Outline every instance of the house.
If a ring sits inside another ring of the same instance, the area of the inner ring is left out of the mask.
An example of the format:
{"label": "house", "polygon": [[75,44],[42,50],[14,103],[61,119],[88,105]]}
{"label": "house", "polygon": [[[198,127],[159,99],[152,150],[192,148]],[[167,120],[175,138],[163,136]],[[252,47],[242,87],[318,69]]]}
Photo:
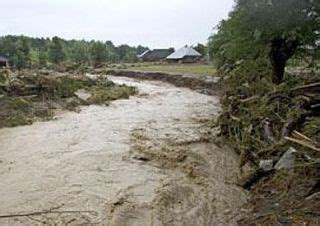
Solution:
{"label": "house", "polygon": [[142,60],[143,61],[158,61],[165,60],[167,56],[169,56],[174,51],[171,49],[156,49],[152,50],[148,50],[143,53],[140,55],[138,55],[138,59]]}
{"label": "house", "polygon": [[0,55],[0,68],[5,67],[9,67],[9,60],[6,58]]}
{"label": "house", "polygon": [[167,61],[172,62],[193,63],[198,62],[202,57],[202,55],[191,47],[188,47],[187,45],[182,48],[176,51],[167,57]]}

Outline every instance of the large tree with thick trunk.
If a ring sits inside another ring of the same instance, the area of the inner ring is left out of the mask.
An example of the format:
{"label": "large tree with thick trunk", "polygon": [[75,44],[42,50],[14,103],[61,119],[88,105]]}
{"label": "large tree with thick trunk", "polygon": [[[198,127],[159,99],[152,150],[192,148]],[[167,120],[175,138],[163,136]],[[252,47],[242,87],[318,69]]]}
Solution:
{"label": "large tree with thick trunk", "polygon": [[320,0],[237,0],[236,5],[228,20],[222,22],[218,28],[218,33],[212,36],[210,44],[210,53],[214,60],[222,66],[223,64],[236,65],[240,61],[253,60],[264,57],[269,59],[270,65],[272,69],[272,81],[275,83],[282,83],[284,76],[285,68],[287,61],[293,57],[297,52],[305,47],[312,48],[318,48],[317,43],[320,39]]}

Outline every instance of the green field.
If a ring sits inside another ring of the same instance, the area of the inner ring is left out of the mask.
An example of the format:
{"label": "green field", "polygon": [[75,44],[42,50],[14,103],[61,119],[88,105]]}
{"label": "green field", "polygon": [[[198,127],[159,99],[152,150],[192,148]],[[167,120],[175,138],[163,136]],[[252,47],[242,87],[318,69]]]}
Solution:
{"label": "green field", "polygon": [[181,74],[189,75],[210,76],[216,76],[216,70],[212,65],[196,64],[165,64],[153,65],[137,64],[135,65],[131,65],[127,67],[128,70],[132,70],[148,72],[161,72],[170,73]]}

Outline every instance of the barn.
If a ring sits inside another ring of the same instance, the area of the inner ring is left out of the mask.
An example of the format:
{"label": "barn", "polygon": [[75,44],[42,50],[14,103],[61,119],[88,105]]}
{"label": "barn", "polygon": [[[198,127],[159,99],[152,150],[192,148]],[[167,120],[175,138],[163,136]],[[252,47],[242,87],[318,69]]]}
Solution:
{"label": "barn", "polygon": [[190,63],[194,63],[199,61],[202,57],[202,55],[191,47],[190,47],[186,45],[182,48],[176,51],[170,55],[166,58],[168,62],[173,62]]}
{"label": "barn", "polygon": [[154,61],[158,61],[165,60],[167,56],[174,52],[173,51],[172,49],[156,49],[152,50],[148,50],[143,53],[137,57],[142,61],[148,61],[146,62]]}

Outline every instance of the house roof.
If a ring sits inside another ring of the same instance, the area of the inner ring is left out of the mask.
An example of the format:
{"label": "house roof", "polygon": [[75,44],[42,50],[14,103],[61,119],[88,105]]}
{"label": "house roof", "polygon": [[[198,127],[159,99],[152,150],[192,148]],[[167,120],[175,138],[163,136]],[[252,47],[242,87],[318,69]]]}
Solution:
{"label": "house roof", "polygon": [[169,59],[183,59],[185,57],[190,56],[194,56],[198,57],[202,56],[201,54],[192,48],[187,46],[186,46],[182,48],[173,53],[166,58]]}
{"label": "house roof", "polygon": [[150,50],[146,51],[137,57],[139,58],[149,60],[147,59],[151,60],[164,59],[173,52],[171,51],[173,50],[167,49],[153,49],[155,50]]}
{"label": "house roof", "polygon": [[140,58],[144,58],[143,57],[150,52],[150,50],[147,50],[141,54],[136,57]]}

